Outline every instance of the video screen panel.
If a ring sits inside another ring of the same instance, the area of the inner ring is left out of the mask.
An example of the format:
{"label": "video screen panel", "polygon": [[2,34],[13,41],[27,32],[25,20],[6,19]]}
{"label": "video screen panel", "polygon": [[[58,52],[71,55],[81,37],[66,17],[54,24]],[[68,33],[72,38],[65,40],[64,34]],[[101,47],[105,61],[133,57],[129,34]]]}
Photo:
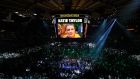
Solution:
{"label": "video screen panel", "polygon": [[79,23],[75,22],[77,23],[58,23],[57,26],[58,33],[57,33],[59,38],[83,38],[83,23]]}
{"label": "video screen panel", "polygon": [[68,40],[78,40],[85,39],[86,37],[87,30],[88,26],[88,15],[84,14],[55,14],[57,15],[53,15],[52,18],[53,18],[52,22],[54,25],[55,37],[57,38],[61,38],[57,40],[64,40],[66,37],[66,41],[68,37]]}

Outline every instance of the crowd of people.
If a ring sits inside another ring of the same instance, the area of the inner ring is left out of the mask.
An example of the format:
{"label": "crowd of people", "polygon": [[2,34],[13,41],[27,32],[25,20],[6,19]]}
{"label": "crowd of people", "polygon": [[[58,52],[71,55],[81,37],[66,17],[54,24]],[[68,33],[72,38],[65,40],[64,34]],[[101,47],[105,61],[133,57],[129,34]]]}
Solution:
{"label": "crowd of people", "polygon": [[[92,56],[88,57],[88,52],[91,48],[87,46],[76,47],[70,46],[72,47],[65,47],[57,45],[55,43],[53,44],[49,44],[42,46],[38,46],[25,48],[21,48],[17,50],[13,50],[5,51],[1,50],[1,54],[0,56],[2,61],[0,63],[0,78],[10,78],[8,77],[16,78],[20,78],[22,79],[27,78],[32,79],[36,78],[47,79],[92,79],[94,78],[99,79],[106,79],[104,78],[111,79],[123,79],[127,78],[138,79],[139,77],[140,64],[138,59],[132,54],[130,54],[129,50],[122,49],[108,48],[103,48],[98,58],[92,58]],[[10,66],[9,68],[9,64],[10,62]]]}

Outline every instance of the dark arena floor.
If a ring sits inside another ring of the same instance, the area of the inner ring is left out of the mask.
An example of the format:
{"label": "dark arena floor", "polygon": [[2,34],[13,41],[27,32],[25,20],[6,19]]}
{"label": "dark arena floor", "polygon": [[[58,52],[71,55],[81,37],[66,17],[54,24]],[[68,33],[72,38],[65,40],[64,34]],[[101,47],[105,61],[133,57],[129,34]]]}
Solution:
{"label": "dark arena floor", "polygon": [[0,79],[140,79],[139,74],[140,76],[140,29],[140,0],[0,0]]}

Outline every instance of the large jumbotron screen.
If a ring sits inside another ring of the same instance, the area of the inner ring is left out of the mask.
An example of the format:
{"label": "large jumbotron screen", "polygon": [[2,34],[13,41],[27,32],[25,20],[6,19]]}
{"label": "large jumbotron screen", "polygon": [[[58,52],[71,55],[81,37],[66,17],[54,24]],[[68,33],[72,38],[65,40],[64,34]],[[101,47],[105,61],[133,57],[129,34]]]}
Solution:
{"label": "large jumbotron screen", "polygon": [[57,33],[59,38],[83,38],[83,23],[59,23],[58,22],[57,27],[58,32]]}
{"label": "large jumbotron screen", "polygon": [[54,18],[53,21],[54,19],[54,24],[56,36],[58,38],[63,38],[61,39],[66,38],[75,38],[73,39],[77,38],[81,38],[79,39],[84,38],[86,38],[87,26],[87,19],[88,21],[87,17],[84,16],[86,15],[82,15],[76,14],[77,15],[73,14],[59,14],[61,15],[57,15],[52,18]]}

